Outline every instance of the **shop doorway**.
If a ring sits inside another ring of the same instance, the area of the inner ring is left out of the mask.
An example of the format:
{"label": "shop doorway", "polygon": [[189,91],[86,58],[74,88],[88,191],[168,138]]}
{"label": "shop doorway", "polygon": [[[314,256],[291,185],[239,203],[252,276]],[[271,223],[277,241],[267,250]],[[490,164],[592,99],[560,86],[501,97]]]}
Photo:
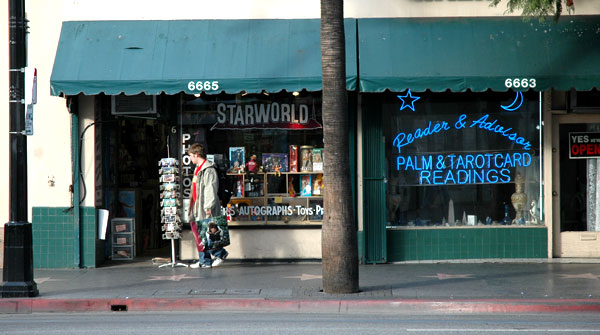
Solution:
{"label": "shop doorway", "polygon": [[600,135],[600,124],[598,114],[569,114],[554,116],[552,137],[553,145],[553,243],[554,257],[600,257],[600,155],[593,154],[595,149],[583,155],[579,148],[594,148],[596,134]]}
{"label": "shop doorway", "polygon": [[169,255],[161,250],[171,245],[162,239],[160,208],[160,198],[158,162],[161,158],[170,157],[179,158],[177,134],[173,131],[175,122],[153,118],[145,118],[126,116],[120,116],[109,123],[105,135],[102,190],[106,208],[110,210],[110,220],[118,219],[124,222],[134,222],[124,232],[116,233],[110,224],[107,241],[107,258],[113,260],[129,260],[141,257],[151,257]]}

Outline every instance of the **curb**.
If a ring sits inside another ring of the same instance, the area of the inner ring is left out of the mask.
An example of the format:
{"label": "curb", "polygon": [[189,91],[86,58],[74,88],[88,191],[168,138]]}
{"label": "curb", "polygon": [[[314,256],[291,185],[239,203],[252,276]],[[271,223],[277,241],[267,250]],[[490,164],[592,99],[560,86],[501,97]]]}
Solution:
{"label": "curb", "polygon": [[600,299],[521,300],[513,299],[471,300],[368,300],[277,300],[255,299],[206,299],[172,298],[92,299],[46,299],[24,298],[20,299],[0,299],[0,314],[62,313],[67,312],[111,312],[179,311],[232,311],[328,313],[339,314],[374,313],[405,313],[416,314],[424,312],[442,314],[469,313],[524,313],[585,312],[600,312]]}

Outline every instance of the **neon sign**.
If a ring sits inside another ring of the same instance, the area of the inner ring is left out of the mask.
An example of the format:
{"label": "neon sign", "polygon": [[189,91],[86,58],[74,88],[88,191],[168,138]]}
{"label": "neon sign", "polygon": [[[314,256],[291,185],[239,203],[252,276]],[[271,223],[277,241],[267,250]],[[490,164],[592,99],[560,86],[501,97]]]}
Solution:
{"label": "neon sign", "polygon": [[510,104],[506,106],[505,105],[501,105],[500,107],[505,110],[508,111],[514,111],[521,107],[521,106],[523,103],[523,95],[521,91],[517,92],[515,100]]}
{"label": "neon sign", "polygon": [[[400,95],[396,96],[402,101],[402,106],[401,104],[400,110],[402,110],[408,107],[409,108],[414,111],[415,111],[414,104],[416,101],[420,99],[420,97],[416,96],[412,96],[410,89],[409,89],[406,95],[402,96]],[[408,100],[408,103],[404,100]]]}
{"label": "neon sign", "polygon": [[[499,124],[497,120],[489,121],[487,120],[491,117],[487,114],[471,122],[468,127],[471,128],[476,126],[481,129],[500,134],[517,144],[522,146],[524,150],[531,150],[531,144],[522,137],[515,131]],[[437,123],[432,127],[432,121],[429,121],[427,127],[423,128],[418,128],[413,132],[408,134],[403,132],[398,133],[393,141],[393,145],[398,149],[398,153],[401,153],[401,148],[417,140],[443,131],[447,131],[451,129],[450,125],[447,122],[443,121]],[[461,114],[454,124],[454,128],[458,130],[466,128],[468,122],[466,114]]]}
{"label": "neon sign", "polygon": [[512,142],[519,146],[525,151],[531,149],[531,143],[521,136],[511,128],[503,125],[495,119],[491,119],[489,114],[469,120],[466,114],[460,114],[453,124],[445,121],[434,122],[430,120],[425,127],[416,129],[409,133],[401,132],[397,134],[392,143],[398,151],[395,167],[397,171],[417,172],[419,184],[428,185],[493,183],[507,183],[511,181],[510,168],[531,166],[532,158],[530,152],[495,153],[457,154],[418,155],[402,155],[402,148],[418,140],[454,129],[458,130],[475,127],[484,130],[502,135]]}
{"label": "neon sign", "polygon": [[531,154],[524,152],[515,152],[511,153],[462,154],[462,155],[453,154],[441,155],[418,155],[408,156],[398,155],[396,158],[396,170],[413,171],[418,172],[419,184],[430,184],[434,185],[449,184],[499,183],[506,183],[511,181],[510,169],[518,166],[525,167],[530,166],[532,162]]}

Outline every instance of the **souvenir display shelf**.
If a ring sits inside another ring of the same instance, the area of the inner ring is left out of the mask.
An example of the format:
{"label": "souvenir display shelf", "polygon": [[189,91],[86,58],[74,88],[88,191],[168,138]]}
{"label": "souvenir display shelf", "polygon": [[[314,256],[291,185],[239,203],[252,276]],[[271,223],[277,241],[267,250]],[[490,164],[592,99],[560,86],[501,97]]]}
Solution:
{"label": "souvenir display shelf", "polygon": [[[246,173],[228,173],[227,176],[233,184],[233,195],[228,206],[231,212],[236,213],[231,216],[230,225],[321,225],[323,210],[323,171],[304,171],[302,172],[268,172]],[[303,179],[310,184],[310,192],[303,191],[302,184]],[[255,210],[265,208],[261,213]],[[270,213],[268,207],[272,207]]]}
{"label": "souvenir display shelf", "polygon": [[134,224],[135,220],[132,218],[113,218],[111,221],[111,256],[112,260],[132,260],[135,256],[135,239]]}
{"label": "souvenir display shelf", "polygon": [[178,266],[187,267],[187,265],[176,261],[175,252],[175,240],[181,238],[181,228],[180,208],[179,175],[179,161],[172,158],[164,158],[159,161],[159,171],[161,186],[160,185],[161,196],[161,221],[163,224],[162,228],[163,234],[163,239],[171,240],[171,262],[169,263],[160,265],[159,267],[174,267]]}

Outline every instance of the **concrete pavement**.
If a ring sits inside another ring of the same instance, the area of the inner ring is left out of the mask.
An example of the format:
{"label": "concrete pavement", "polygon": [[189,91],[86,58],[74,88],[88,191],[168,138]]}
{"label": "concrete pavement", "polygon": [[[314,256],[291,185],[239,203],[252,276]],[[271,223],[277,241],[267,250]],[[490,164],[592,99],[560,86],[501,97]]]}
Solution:
{"label": "concrete pavement", "polygon": [[116,262],[94,269],[36,269],[34,273],[40,296],[33,298],[0,298],[0,313],[140,311],[236,310],[325,312],[338,313],[407,313],[506,312],[600,312],[600,263],[597,259],[555,260],[472,261],[467,263],[413,263],[360,265],[360,294],[328,294],[322,292],[321,263],[244,263],[227,260],[222,266],[210,269],[193,269],[181,267],[161,267],[150,259],[139,259],[132,262]]}

